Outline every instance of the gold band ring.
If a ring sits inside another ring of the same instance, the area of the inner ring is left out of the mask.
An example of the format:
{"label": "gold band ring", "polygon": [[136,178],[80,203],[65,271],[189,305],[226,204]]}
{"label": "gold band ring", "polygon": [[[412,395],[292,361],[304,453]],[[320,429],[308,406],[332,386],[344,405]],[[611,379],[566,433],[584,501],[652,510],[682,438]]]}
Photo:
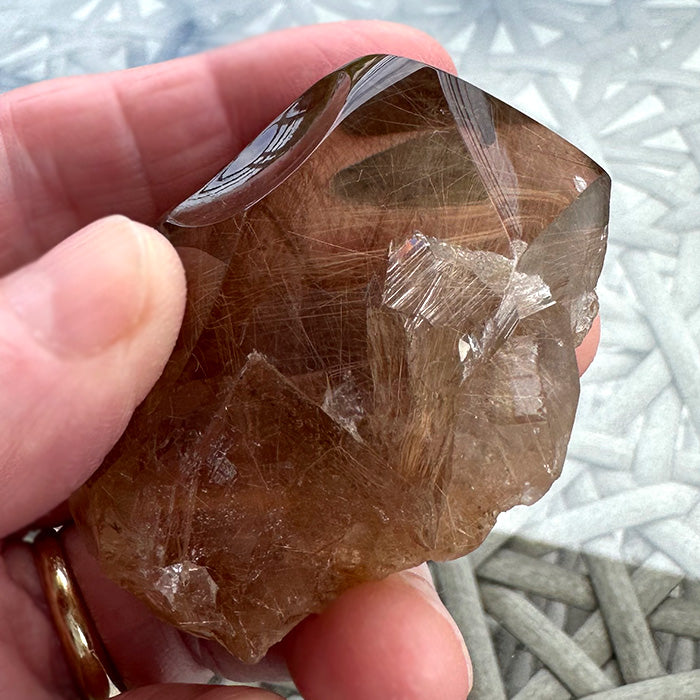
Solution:
{"label": "gold band ring", "polygon": [[67,561],[60,534],[51,529],[39,533],[33,543],[34,560],[38,570],[41,583],[71,674],[83,700],[105,700],[123,688],[122,684],[105,650]]}

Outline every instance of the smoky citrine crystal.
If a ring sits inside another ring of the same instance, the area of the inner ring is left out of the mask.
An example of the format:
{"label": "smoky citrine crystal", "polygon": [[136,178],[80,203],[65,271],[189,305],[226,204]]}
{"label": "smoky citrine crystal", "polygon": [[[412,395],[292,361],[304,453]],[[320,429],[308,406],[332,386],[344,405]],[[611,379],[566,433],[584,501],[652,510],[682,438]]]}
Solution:
{"label": "smoky citrine crystal", "polygon": [[186,313],[178,344],[162,376],[99,471],[72,499],[73,515],[108,575],[149,604],[161,617],[194,634],[215,639],[244,661],[255,661],[304,616],[322,607],[348,587],[430,559],[454,558],[476,548],[503,509],[540,498],[560,472],[578,400],[578,378],[574,351],[597,312],[595,285],[604,258],[610,180],[598,165],[563,139],[506,104],[450,74],[399,56],[368,56],[339,69],[311,87],[201,190],[170,212],[161,229],[179,251],[186,269],[189,289]]}

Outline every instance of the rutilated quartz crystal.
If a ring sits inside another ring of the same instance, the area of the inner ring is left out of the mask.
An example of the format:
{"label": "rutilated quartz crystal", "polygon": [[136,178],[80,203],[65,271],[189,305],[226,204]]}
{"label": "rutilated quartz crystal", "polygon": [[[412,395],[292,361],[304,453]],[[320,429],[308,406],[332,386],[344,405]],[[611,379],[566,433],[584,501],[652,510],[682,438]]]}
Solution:
{"label": "rutilated quartz crystal", "polygon": [[73,514],[108,575],[149,604],[158,615],[191,633],[217,640],[242,660],[253,662],[307,614],[317,611],[348,587],[430,559],[455,558],[478,546],[502,510],[540,498],[561,471],[579,394],[575,350],[598,311],[594,286],[604,259],[610,180],[600,167],[556,134],[452,74],[397,56],[370,56],[355,61],[319,81],[264,130],[230,165],[168,215],[162,229],[179,251],[187,272],[189,291],[184,327],[166,370],[99,471],[72,499]]}

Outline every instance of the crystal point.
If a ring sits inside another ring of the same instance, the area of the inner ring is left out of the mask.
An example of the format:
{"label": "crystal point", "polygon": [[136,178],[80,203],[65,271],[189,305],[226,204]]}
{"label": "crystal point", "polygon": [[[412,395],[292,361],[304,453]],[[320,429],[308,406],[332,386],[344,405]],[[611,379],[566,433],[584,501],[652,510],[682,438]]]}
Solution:
{"label": "crystal point", "polygon": [[181,629],[217,640],[244,661],[255,661],[305,615],[318,610],[350,586],[434,558],[455,558],[478,545],[503,509],[540,498],[560,472],[577,404],[578,378],[574,351],[598,311],[595,289],[605,250],[610,180],[600,167],[556,134],[475,87],[447,73],[404,58],[369,55],[323,78],[275,120],[215,178],[169,214],[161,227],[180,253],[188,276],[188,302],[182,331],[167,368],[98,472],[71,500],[74,516],[108,574]]}

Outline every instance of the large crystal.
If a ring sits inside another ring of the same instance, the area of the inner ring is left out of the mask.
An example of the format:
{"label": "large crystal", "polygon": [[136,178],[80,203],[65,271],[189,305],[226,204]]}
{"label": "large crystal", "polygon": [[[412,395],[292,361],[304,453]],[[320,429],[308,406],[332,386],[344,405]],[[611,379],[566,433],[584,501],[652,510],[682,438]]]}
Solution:
{"label": "large crystal", "polygon": [[563,139],[504,103],[452,75],[404,58],[372,55],[353,62],[318,82],[272,123],[222,172],[168,215],[162,230],[178,249],[187,270],[189,293],[183,330],[165,372],[98,473],[73,497],[73,513],[107,573],[168,620],[191,633],[218,640],[242,660],[255,661],[296,623],[352,585],[431,559],[453,558],[476,548],[503,509],[540,498],[560,472],[578,399],[578,379],[574,351],[597,312],[595,285],[604,256],[610,180],[601,168]]}

